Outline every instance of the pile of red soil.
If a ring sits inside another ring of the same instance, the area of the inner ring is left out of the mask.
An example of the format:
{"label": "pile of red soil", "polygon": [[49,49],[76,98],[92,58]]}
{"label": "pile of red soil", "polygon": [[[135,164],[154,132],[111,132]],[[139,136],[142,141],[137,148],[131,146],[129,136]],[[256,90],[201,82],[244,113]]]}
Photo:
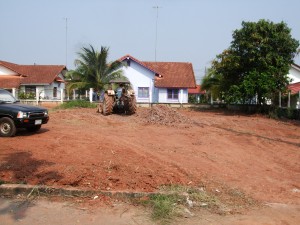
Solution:
{"label": "pile of red soil", "polygon": [[161,125],[172,126],[172,127],[177,126],[181,124],[190,124],[193,122],[188,117],[182,114],[177,110],[167,106],[163,105],[157,105],[148,110],[146,110],[139,114],[138,116],[142,118],[142,120],[149,124],[157,124]]}

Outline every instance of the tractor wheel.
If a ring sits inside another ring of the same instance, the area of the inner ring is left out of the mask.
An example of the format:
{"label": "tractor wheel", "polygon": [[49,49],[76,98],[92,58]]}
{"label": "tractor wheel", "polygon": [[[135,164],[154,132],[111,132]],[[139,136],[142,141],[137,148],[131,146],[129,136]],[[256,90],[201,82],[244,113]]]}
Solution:
{"label": "tractor wheel", "polygon": [[113,96],[110,96],[106,93],[105,93],[103,101],[102,111],[103,115],[106,115],[104,116],[112,114],[113,108]]}
{"label": "tractor wheel", "polygon": [[136,100],[135,96],[131,96],[128,107],[129,111],[128,109],[128,114],[133,114],[135,113],[137,109]]}

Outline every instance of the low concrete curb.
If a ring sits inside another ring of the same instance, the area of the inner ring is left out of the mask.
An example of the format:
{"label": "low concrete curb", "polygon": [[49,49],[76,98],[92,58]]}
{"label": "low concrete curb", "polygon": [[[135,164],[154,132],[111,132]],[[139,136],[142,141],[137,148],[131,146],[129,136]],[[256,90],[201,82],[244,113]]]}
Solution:
{"label": "low concrete curb", "polygon": [[98,195],[107,196],[115,198],[139,198],[153,195],[158,193],[140,192],[136,192],[114,191],[103,191],[87,190],[72,188],[51,187],[42,185],[36,185],[14,184],[2,184],[0,187],[0,196],[14,196],[19,194],[26,195],[42,195],[53,196],[76,197],[92,197]]}

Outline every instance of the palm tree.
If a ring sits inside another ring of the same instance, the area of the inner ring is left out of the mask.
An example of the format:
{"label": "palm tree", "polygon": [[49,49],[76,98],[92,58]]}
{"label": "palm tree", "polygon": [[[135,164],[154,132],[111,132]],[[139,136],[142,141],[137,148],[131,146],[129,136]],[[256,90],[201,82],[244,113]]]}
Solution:
{"label": "palm tree", "polygon": [[78,54],[79,58],[75,60],[75,65],[77,68],[68,72],[66,77],[69,78],[68,85],[69,90],[78,88],[79,89],[83,89],[94,88],[95,91],[99,91],[103,89],[108,86],[110,80],[117,78],[123,77],[121,67],[124,65],[120,61],[116,61],[108,63],[107,62],[109,48],[101,46],[101,51],[99,52],[94,49],[92,45],[90,45],[89,48],[85,47],[84,46]]}
{"label": "palm tree", "polygon": [[221,90],[220,89],[221,80],[221,76],[215,73],[214,69],[210,68],[208,69],[208,73],[204,76],[202,80],[201,87],[202,90],[206,90],[211,96],[211,100],[214,96],[214,98],[220,97]]}

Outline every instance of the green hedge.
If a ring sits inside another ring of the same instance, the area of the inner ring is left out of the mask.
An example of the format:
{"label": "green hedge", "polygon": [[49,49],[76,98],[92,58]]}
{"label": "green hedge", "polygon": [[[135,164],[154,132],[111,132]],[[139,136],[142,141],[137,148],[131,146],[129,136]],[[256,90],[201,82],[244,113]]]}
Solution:
{"label": "green hedge", "polygon": [[296,120],[300,120],[300,109],[283,108],[275,108],[271,110],[270,110],[269,114],[271,117],[280,118],[292,119]]}
{"label": "green hedge", "polygon": [[82,100],[71,100],[73,101],[69,101],[64,103],[57,107],[61,109],[76,108],[96,108],[97,106],[97,104],[96,103],[92,103],[88,101]]}

